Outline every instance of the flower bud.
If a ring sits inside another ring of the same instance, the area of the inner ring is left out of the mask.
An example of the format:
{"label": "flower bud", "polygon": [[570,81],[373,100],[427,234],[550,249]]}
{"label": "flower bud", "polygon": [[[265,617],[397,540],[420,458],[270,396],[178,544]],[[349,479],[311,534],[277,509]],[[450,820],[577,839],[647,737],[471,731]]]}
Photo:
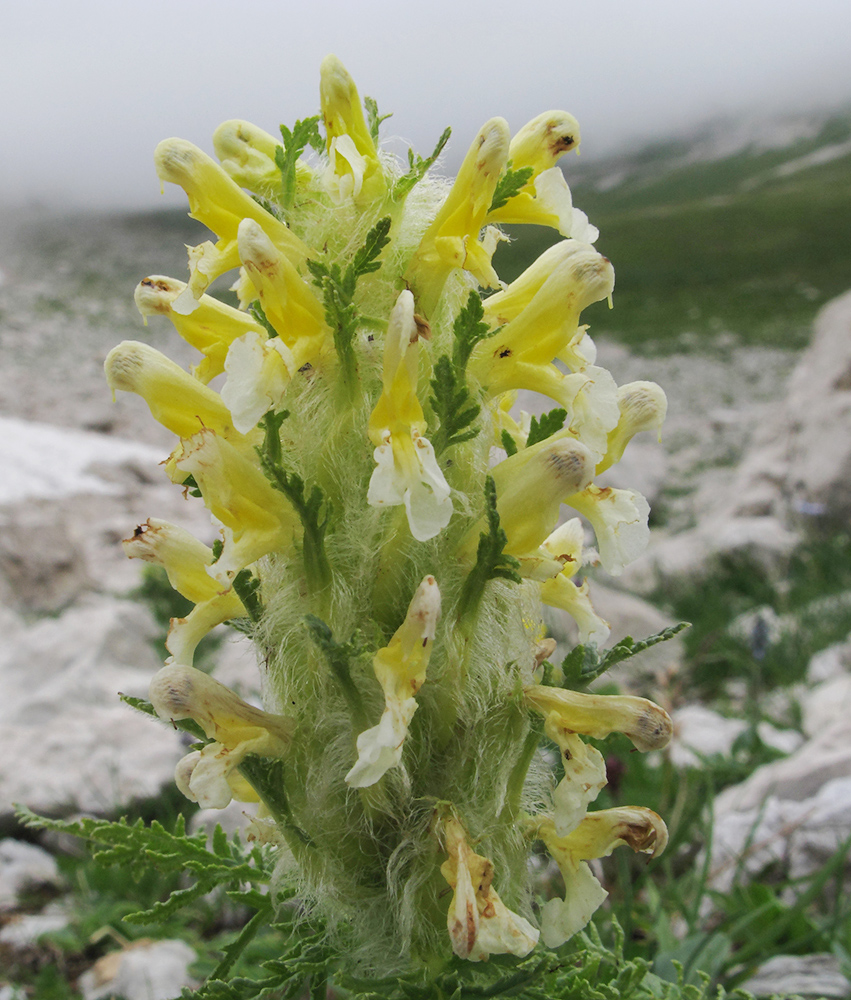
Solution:
{"label": "flower bud", "polygon": [[672,722],[665,709],[646,699],[632,696],[610,695],[595,695],[540,685],[534,685],[525,689],[524,696],[528,705],[545,716],[555,713],[558,719],[548,719],[548,726],[559,726],[566,734],[579,733],[598,739],[604,738],[614,732],[624,733],[641,753],[667,746],[672,734]]}
{"label": "flower bud", "polygon": [[134,295],[136,305],[143,317],[159,314],[169,318],[182,338],[204,355],[204,359],[191,369],[193,375],[205,385],[224,371],[225,358],[232,341],[249,332],[266,334],[250,315],[233,308],[208,295],[202,295],[198,301],[198,307],[189,315],[180,314],[173,307],[174,301],[186,290],[186,283],[166,276],[154,275],[144,279],[137,285]]}
{"label": "flower bud", "polygon": [[375,146],[363,113],[363,108],[353,79],[337,57],[329,54],[323,61],[320,68],[320,100],[325,128],[329,165],[325,180],[327,189],[338,202],[349,196],[358,201],[368,201],[380,196],[385,190],[384,176]]}
{"label": "flower bud", "polygon": [[[507,553],[518,556],[534,552],[557,524],[561,504],[578,487],[577,492],[590,482],[595,463],[593,455],[588,448],[565,432],[525,449],[497,464],[492,471],[497,493],[497,507],[501,525],[508,538]],[[477,542],[480,526],[476,526],[471,533]]]}
{"label": "flower bud", "polygon": [[203,427],[212,430],[224,437],[238,440],[242,437],[235,431],[230,413],[218,394],[201,383],[160,352],[146,344],[135,341],[124,341],[110,351],[104,364],[107,381],[114,394],[118,390],[136,393],[146,401],[154,418],[166,428],[182,438],[191,437]]}
{"label": "flower bud", "polygon": [[618,387],[617,399],[620,415],[617,425],[609,434],[605,457],[596,470],[598,475],[620,460],[628,443],[636,433],[651,430],[658,430],[658,440],[661,441],[661,429],[667,413],[667,398],[662,388],[652,381],[637,381]]}
{"label": "flower bud", "polygon": [[503,118],[493,118],[483,126],[468,152],[448,196],[424,235],[405,276],[417,297],[420,311],[428,316],[436,304],[447,278],[455,268],[468,270],[484,287],[497,287],[500,281],[489,260],[495,246],[487,250],[479,240],[498,180],[507,160],[509,133],[507,124]]}

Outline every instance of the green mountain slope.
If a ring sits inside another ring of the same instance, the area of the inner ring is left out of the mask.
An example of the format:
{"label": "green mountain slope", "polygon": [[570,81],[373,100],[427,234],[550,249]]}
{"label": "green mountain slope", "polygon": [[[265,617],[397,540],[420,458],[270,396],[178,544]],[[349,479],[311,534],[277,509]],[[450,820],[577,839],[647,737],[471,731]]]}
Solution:
{"label": "green mountain slope", "polygon": [[[723,157],[712,154],[712,136],[655,145],[586,169],[571,183],[575,201],[602,231],[597,247],[615,262],[617,281],[612,313],[601,302],[583,314],[595,334],[605,334],[646,350],[662,349],[676,339],[682,347],[698,347],[723,332],[733,334],[737,342],[801,348],[807,341],[811,320],[822,303],[851,287],[851,112],[826,118],[811,135],[769,150],[753,142]],[[499,248],[498,269],[511,277],[554,239],[552,231],[516,227],[513,244]],[[723,129],[718,131],[718,145],[724,145]]]}

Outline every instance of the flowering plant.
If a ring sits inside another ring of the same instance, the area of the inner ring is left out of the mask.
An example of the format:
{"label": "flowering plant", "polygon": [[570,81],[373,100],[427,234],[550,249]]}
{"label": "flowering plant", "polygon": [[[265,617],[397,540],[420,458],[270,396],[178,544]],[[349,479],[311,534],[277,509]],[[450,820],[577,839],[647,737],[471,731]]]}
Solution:
{"label": "flowering plant", "polygon": [[[256,802],[247,830],[251,852],[218,839],[211,852],[181,830],[115,833],[121,824],[80,826],[116,862],[129,847],[197,874],[196,895],[222,883],[257,911],[204,988],[206,996],[259,995],[223,985],[238,953],[263,920],[287,921],[294,936],[321,925],[322,957],[278,964],[262,988],[324,986],[328,965],[369,978],[413,973],[424,983],[498,955],[540,963],[585,926],[607,895],[588,863],[623,845],[655,857],[667,843],[665,823],[647,807],[588,810],[607,780],[603,756],[588,740],[624,732],[640,752],[664,747],[672,728],[665,710],[641,697],[597,695],[580,690],[608,665],[641,647],[629,640],[605,654],[596,651],[610,633],[577,575],[594,558],[616,575],[646,544],[648,505],[638,492],[594,485],[638,432],[662,427],[666,397],[655,383],[614,384],[580,318],[586,305],[612,296],[615,271],[593,245],[598,232],[573,205],[558,159],[580,145],[578,122],[564,111],[542,113],[513,136],[501,117],[482,126],[452,184],[429,173],[449,134],[426,159],[410,152],[405,166],[379,148],[376,103],[362,102],[345,67],[331,55],[321,65],[321,115],[281,129],[281,141],[245,121],[225,121],[212,138],[219,163],[186,140],[166,139],[155,151],[158,176],[185,189],[191,212],[216,238],[189,249],[189,281],[150,275],[135,290],[141,313],[166,316],[200,356],[189,373],[143,342],[122,342],[105,360],[110,387],[140,395],[176,440],[164,471],[211,512],[220,536],[211,548],[177,526],[152,517],[124,542],[128,556],[158,564],[194,609],[171,624],[166,661],[141,708],[193,733],[198,743],[175,769],[178,788],[205,809]],[[250,636],[258,649],[264,708],[250,704],[192,663],[199,640],[224,621]],[[491,263],[502,223],[550,225],[564,237],[507,286]],[[556,666],[541,604],[563,609],[576,620],[582,645]],[[561,870],[565,893],[537,906],[527,861],[540,843]],[[557,405],[540,419],[512,410],[519,389],[541,393]],[[207,293],[214,280],[236,269],[237,309]],[[541,747],[560,749],[558,775]],[[589,526],[600,556],[584,547]],[[270,888],[246,894],[245,881]]]}

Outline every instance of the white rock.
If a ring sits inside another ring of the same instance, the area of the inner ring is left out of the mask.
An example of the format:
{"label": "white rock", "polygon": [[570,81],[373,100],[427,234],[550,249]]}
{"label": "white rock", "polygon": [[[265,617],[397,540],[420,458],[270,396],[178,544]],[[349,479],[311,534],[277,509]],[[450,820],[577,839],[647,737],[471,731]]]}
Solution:
{"label": "white rock", "polygon": [[851,672],[851,641],[847,640],[845,642],[833,644],[819,651],[811,658],[807,671],[807,678],[810,683],[815,684]]}
{"label": "white rock", "polygon": [[841,674],[813,687],[804,697],[801,704],[803,729],[808,736],[815,737],[851,716],[851,674]]}
{"label": "white rock", "polygon": [[0,929],[0,942],[8,945],[13,948],[19,949],[36,944],[41,936],[64,929],[68,925],[70,920],[69,915],[61,904],[54,904],[47,907],[41,913],[16,915]]}
{"label": "white rock", "polygon": [[709,757],[717,754],[728,756],[736,739],[747,728],[747,724],[742,720],[727,718],[704,706],[696,704],[676,709],[671,715],[674,726],[674,733],[669,749],[671,761],[677,767],[700,766],[702,757]]}
{"label": "white rock", "polygon": [[761,965],[755,974],[742,983],[740,988],[760,996],[776,995],[785,996],[795,995],[816,1000],[844,1000],[851,995],[851,984],[840,970],[838,960],[829,952],[803,956],[775,956]]}
{"label": "white rock", "polygon": [[30,885],[47,884],[56,884],[61,880],[55,859],[48,853],[39,847],[16,839],[7,838],[0,841],[0,909],[14,907],[21,891]]}
{"label": "white rock", "polygon": [[183,751],[180,734],[120,703],[117,693],[146,697],[150,678],[162,663],[149,643],[153,625],[148,612],[134,603],[103,598],[68,610],[58,618],[43,619],[13,636],[0,653],[0,759],[16,763],[0,771],[0,814],[10,812],[15,801],[46,812],[58,810],[108,812],[136,798],[154,796],[172,776],[173,768]]}
{"label": "white rock", "polygon": [[121,997],[125,1000],[173,1000],[184,987],[193,987],[198,985],[188,973],[189,966],[197,959],[194,950],[183,941],[175,940],[152,941],[143,940],[130,945],[122,950],[105,955],[94,966],[79,977],[78,986],[85,1000],[106,1000],[113,997]]}

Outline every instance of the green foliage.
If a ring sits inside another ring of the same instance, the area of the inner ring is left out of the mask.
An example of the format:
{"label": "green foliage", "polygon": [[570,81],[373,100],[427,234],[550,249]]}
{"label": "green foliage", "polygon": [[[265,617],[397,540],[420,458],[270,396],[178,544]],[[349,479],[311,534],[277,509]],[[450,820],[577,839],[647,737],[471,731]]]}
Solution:
{"label": "green foliage", "polygon": [[529,447],[544,440],[551,435],[562,429],[567,416],[567,411],[562,408],[556,408],[538,417],[532,416],[526,446]]}
{"label": "green foliage", "polygon": [[379,139],[379,129],[382,122],[392,116],[392,112],[382,115],[379,114],[378,106],[375,99],[367,95],[364,98],[364,104],[367,114],[367,121],[370,134],[373,141],[377,146]]}
{"label": "green foliage", "polygon": [[258,300],[249,305],[248,311],[258,324],[263,327],[271,338],[277,337],[278,333],[269,321],[261,304]]}
{"label": "green foliage", "polygon": [[244,569],[235,575],[232,586],[235,592],[245,606],[248,616],[252,622],[259,622],[264,612],[263,606],[259,596],[261,585],[259,577],[253,575],[250,569]]}
{"label": "green foliage", "polygon": [[354,638],[343,644],[336,641],[329,626],[320,618],[314,615],[306,615],[305,620],[311,639],[324,656],[348,704],[357,728],[362,730],[368,727],[367,717],[360,692],[351,675],[350,662],[362,654],[363,650]]}
{"label": "green foliage", "polygon": [[282,197],[281,202],[285,212],[291,209],[295,200],[296,184],[296,163],[308,144],[319,152],[325,147],[317,126],[321,117],[317,115],[296,122],[292,130],[282,124],[280,128],[284,147],[276,147],[275,154],[276,164],[281,172],[282,188]]}
{"label": "green foliage", "polygon": [[529,181],[534,173],[532,166],[524,167],[518,170],[512,170],[510,160],[507,168],[500,177],[496,186],[489,211],[493,212],[507,204],[510,199],[516,196]]}
{"label": "green foliage", "polygon": [[452,363],[456,373],[465,377],[467,364],[474,348],[480,341],[496,335],[499,328],[492,331],[484,320],[484,310],[480,296],[473,290],[469,295],[466,304],[459,312],[453,324],[453,350]]}
{"label": "green foliage", "polygon": [[307,261],[307,266],[317,286],[322,293],[326,319],[333,332],[336,351],[343,367],[344,379],[351,385],[355,380],[356,365],[354,353],[354,342],[357,331],[358,315],[354,302],[355,293],[358,280],[361,276],[377,271],[382,265],[378,258],[389,240],[392,219],[388,216],[381,219],[368,233],[363,246],[356,252],[351,263],[343,270],[339,263],[328,264],[315,259]]}
{"label": "green foliage", "polygon": [[408,153],[408,171],[394,182],[392,189],[391,197],[397,201],[403,199],[422,178],[439,156],[451,136],[451,129],[447,127],[441,135],[432,153],[429,157],[424,158],[414,152],[410,147]]}
{"label": "green foliage", "polygon": [[501,528],[497,505],[496,489],[493,477],[487,476],[485,486],[485,513],[487,529],[480,534],[475,565],[465,581],[459,601],[459,616],[474,614],[483,594],[485,586],[490,579],[501,579],[520,584],[521,580],[518,572],[519,560],[503,551],[508,541],[505,531]]}
{"label": "green foliage", "polygon": [[442,355],[436,362],[431,382],[432,394],[429,398],[430,405],[439,422],[438,429],[432,436],[432,442],[436,455],[440,455],[446,448],[468,441],[479,433],[479,427],[470,427],[480,412],[480,405],[470,402],[470,394],[464,383],[459,381],[459,377],[448,356]]}
{"label": "green foliage", "polygon": [[330,512],[321,489],[314,485],[307,495],[304,480],[295,473],[287,473],[280,461],[272,457],[263,449],[257,448],[262,468],[272,486],[287,497],[301,520],[303,529],[302,552],[306,576],[313,591],[319,591],[327,586],[331,578],[331,569],[324,543]]}
{"label": "green foliage", "polygon": [[600,651],[595,644],[577,645],[564,659],[561,666],[563,674],[563,687],[574,687],[588,684],[616,664],[671,638],[690,626],[689,622],[682,621],[642,640],[636,641],[629,635],[609,649]]}
{"label": "green foliage", "polygon": [[501,434],[501,439],[502,445],[506,452],[508,457],[516,454],[518,450],[517,445],[514,439],[511,435],[508,430],[503,430]]}

